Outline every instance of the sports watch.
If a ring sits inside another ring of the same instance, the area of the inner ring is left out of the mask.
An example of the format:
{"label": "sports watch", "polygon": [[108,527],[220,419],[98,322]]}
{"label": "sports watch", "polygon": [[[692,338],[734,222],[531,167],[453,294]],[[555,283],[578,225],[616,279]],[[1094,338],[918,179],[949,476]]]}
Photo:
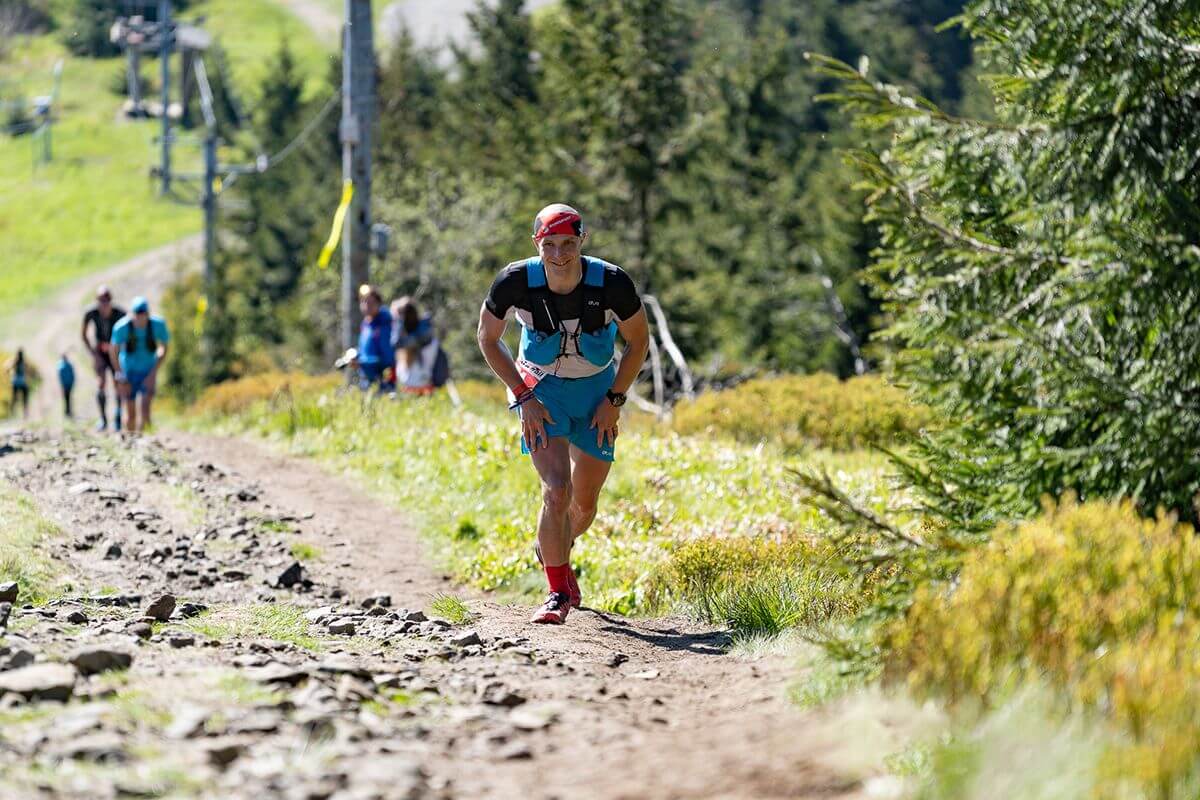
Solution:
{"label": "sports watch", "polygon": [[620,407],[624,405],[627,399],[625,393],[617,393],[610,390],[606,392],[606,396],[610,403],[615,407]]}

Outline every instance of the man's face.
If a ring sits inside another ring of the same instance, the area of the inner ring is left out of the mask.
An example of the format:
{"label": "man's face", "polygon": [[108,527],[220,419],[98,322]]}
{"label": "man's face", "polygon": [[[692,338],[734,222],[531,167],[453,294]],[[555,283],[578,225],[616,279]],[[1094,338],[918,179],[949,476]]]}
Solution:
{"label": "man's face", "polygon": [[147,326],[149,322],[149,311],[137,311],[134,316],[134,324],[139,328],[143,328]]}
{"label": "man's face", "polygon": [[112,296],[107,294],[102,294],[97,297],[97,303],[100,310],[106,314],[111,310],[112,302]]}
{"label": "man's face", "polygon": [[583,237],[565,234],[557,234],[544,237],[537,242],[537,249],[544,263],[558,267],[566,267],[579,258],[583,241]]}
{"label": "man's face", "polygon": [[380,301],[372,295],[366,295],[360,298],[360,310],[363,315],[367,317],[374,317],[378,312],[380,308]]}

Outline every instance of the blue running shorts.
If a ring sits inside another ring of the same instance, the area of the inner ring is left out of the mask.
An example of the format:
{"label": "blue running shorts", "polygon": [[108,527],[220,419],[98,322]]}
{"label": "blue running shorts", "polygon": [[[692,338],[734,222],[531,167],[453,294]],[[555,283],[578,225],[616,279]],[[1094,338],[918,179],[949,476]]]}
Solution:
{"label": "blue running shorts", "polygon": [[[614,447],[612,442],[606,440],[603,447],[597,446],[597,431],[591,427],[593,415],[600,402],[606,400],[606,394],[612,387],[616,371],[611,363],[608,368],[591,377],[570,379],[548,376],[542,379],[534,389],[535,396],[546,408],[555,424],[546,424],[546,433],[550,438],[564,437],[579,449],[600,460],[608,462],[614,461]],[[528,454],[530,450],[522,440],[522,452]]]}

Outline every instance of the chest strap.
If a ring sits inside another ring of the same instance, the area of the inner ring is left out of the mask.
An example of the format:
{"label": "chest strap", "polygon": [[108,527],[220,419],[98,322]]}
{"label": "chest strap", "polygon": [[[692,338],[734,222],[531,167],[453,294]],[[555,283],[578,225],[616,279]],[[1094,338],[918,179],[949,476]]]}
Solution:
{"label": "chest strap", "polygon": [[[562,326],[555,309],[555,299],[548,287],[544,265],[539,257],[527,261],[527,279],[535,330],[544,333],[553,333],[561,330]],[[604,286],[605,274],[605,263],[599,260],[583,257],[584,271],[583,292],[583,308],[580,320],[582,332],[593,333],[606,326]]]}

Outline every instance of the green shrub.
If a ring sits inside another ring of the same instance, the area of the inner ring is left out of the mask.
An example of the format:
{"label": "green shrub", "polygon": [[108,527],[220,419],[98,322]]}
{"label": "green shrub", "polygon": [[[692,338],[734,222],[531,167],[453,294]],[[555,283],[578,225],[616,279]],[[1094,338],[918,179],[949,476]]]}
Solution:
{"label": "green shrub", "polygon": [[1200,547],[1192,528],[1162,516],[1152,520],[1139,517],[1130,503],[1075,502],[1069,498],[1034,520],[996,531],[991,542],[967,555],[956,586],[930,584],[919,589],[906,616],[885,629],[882,642],[890,675],[906,678],[910,689],[922,694],[939,693],[951,699],[995,704],[1031,681],[1046,681],[1069,699],[1068,705],[1103,713],[1128,738],[1128,744],[1115,746],[1103,766],[1111,782],[1132,778],[1161,798],[1183,796],[1171,789],[1200,775],[1200,661],[1195,657],[1200,631]]}
{"label": "green shrub", "polygon": [[708,622],[727,625],[735,639],[757,636],[774,636],[792,627],[816,627],[844,618],[861,607],[862,598],[847,578],[827,568],[828,554],[798,538],[781,541],[737,537],[728,539],[708,538],[686,542],[673,551],[657,582],[659,603],[669,600],[683,603]]}
{"label": "green shrub", "polygon": [[681,403],[674,411],[673,428],[684,435],[706,434],[726,436],[745,443],[776,441],[786,450],[794,451],[813,446],[842,450],[892,444],[916,432],[930,421],[928,410],[910,403],[904,392],[875,375],[856,377],[843,382],[830,374],[819,373],[805,376],[785,376],[752,380],[731,389],[703,394],[693,401]]}

